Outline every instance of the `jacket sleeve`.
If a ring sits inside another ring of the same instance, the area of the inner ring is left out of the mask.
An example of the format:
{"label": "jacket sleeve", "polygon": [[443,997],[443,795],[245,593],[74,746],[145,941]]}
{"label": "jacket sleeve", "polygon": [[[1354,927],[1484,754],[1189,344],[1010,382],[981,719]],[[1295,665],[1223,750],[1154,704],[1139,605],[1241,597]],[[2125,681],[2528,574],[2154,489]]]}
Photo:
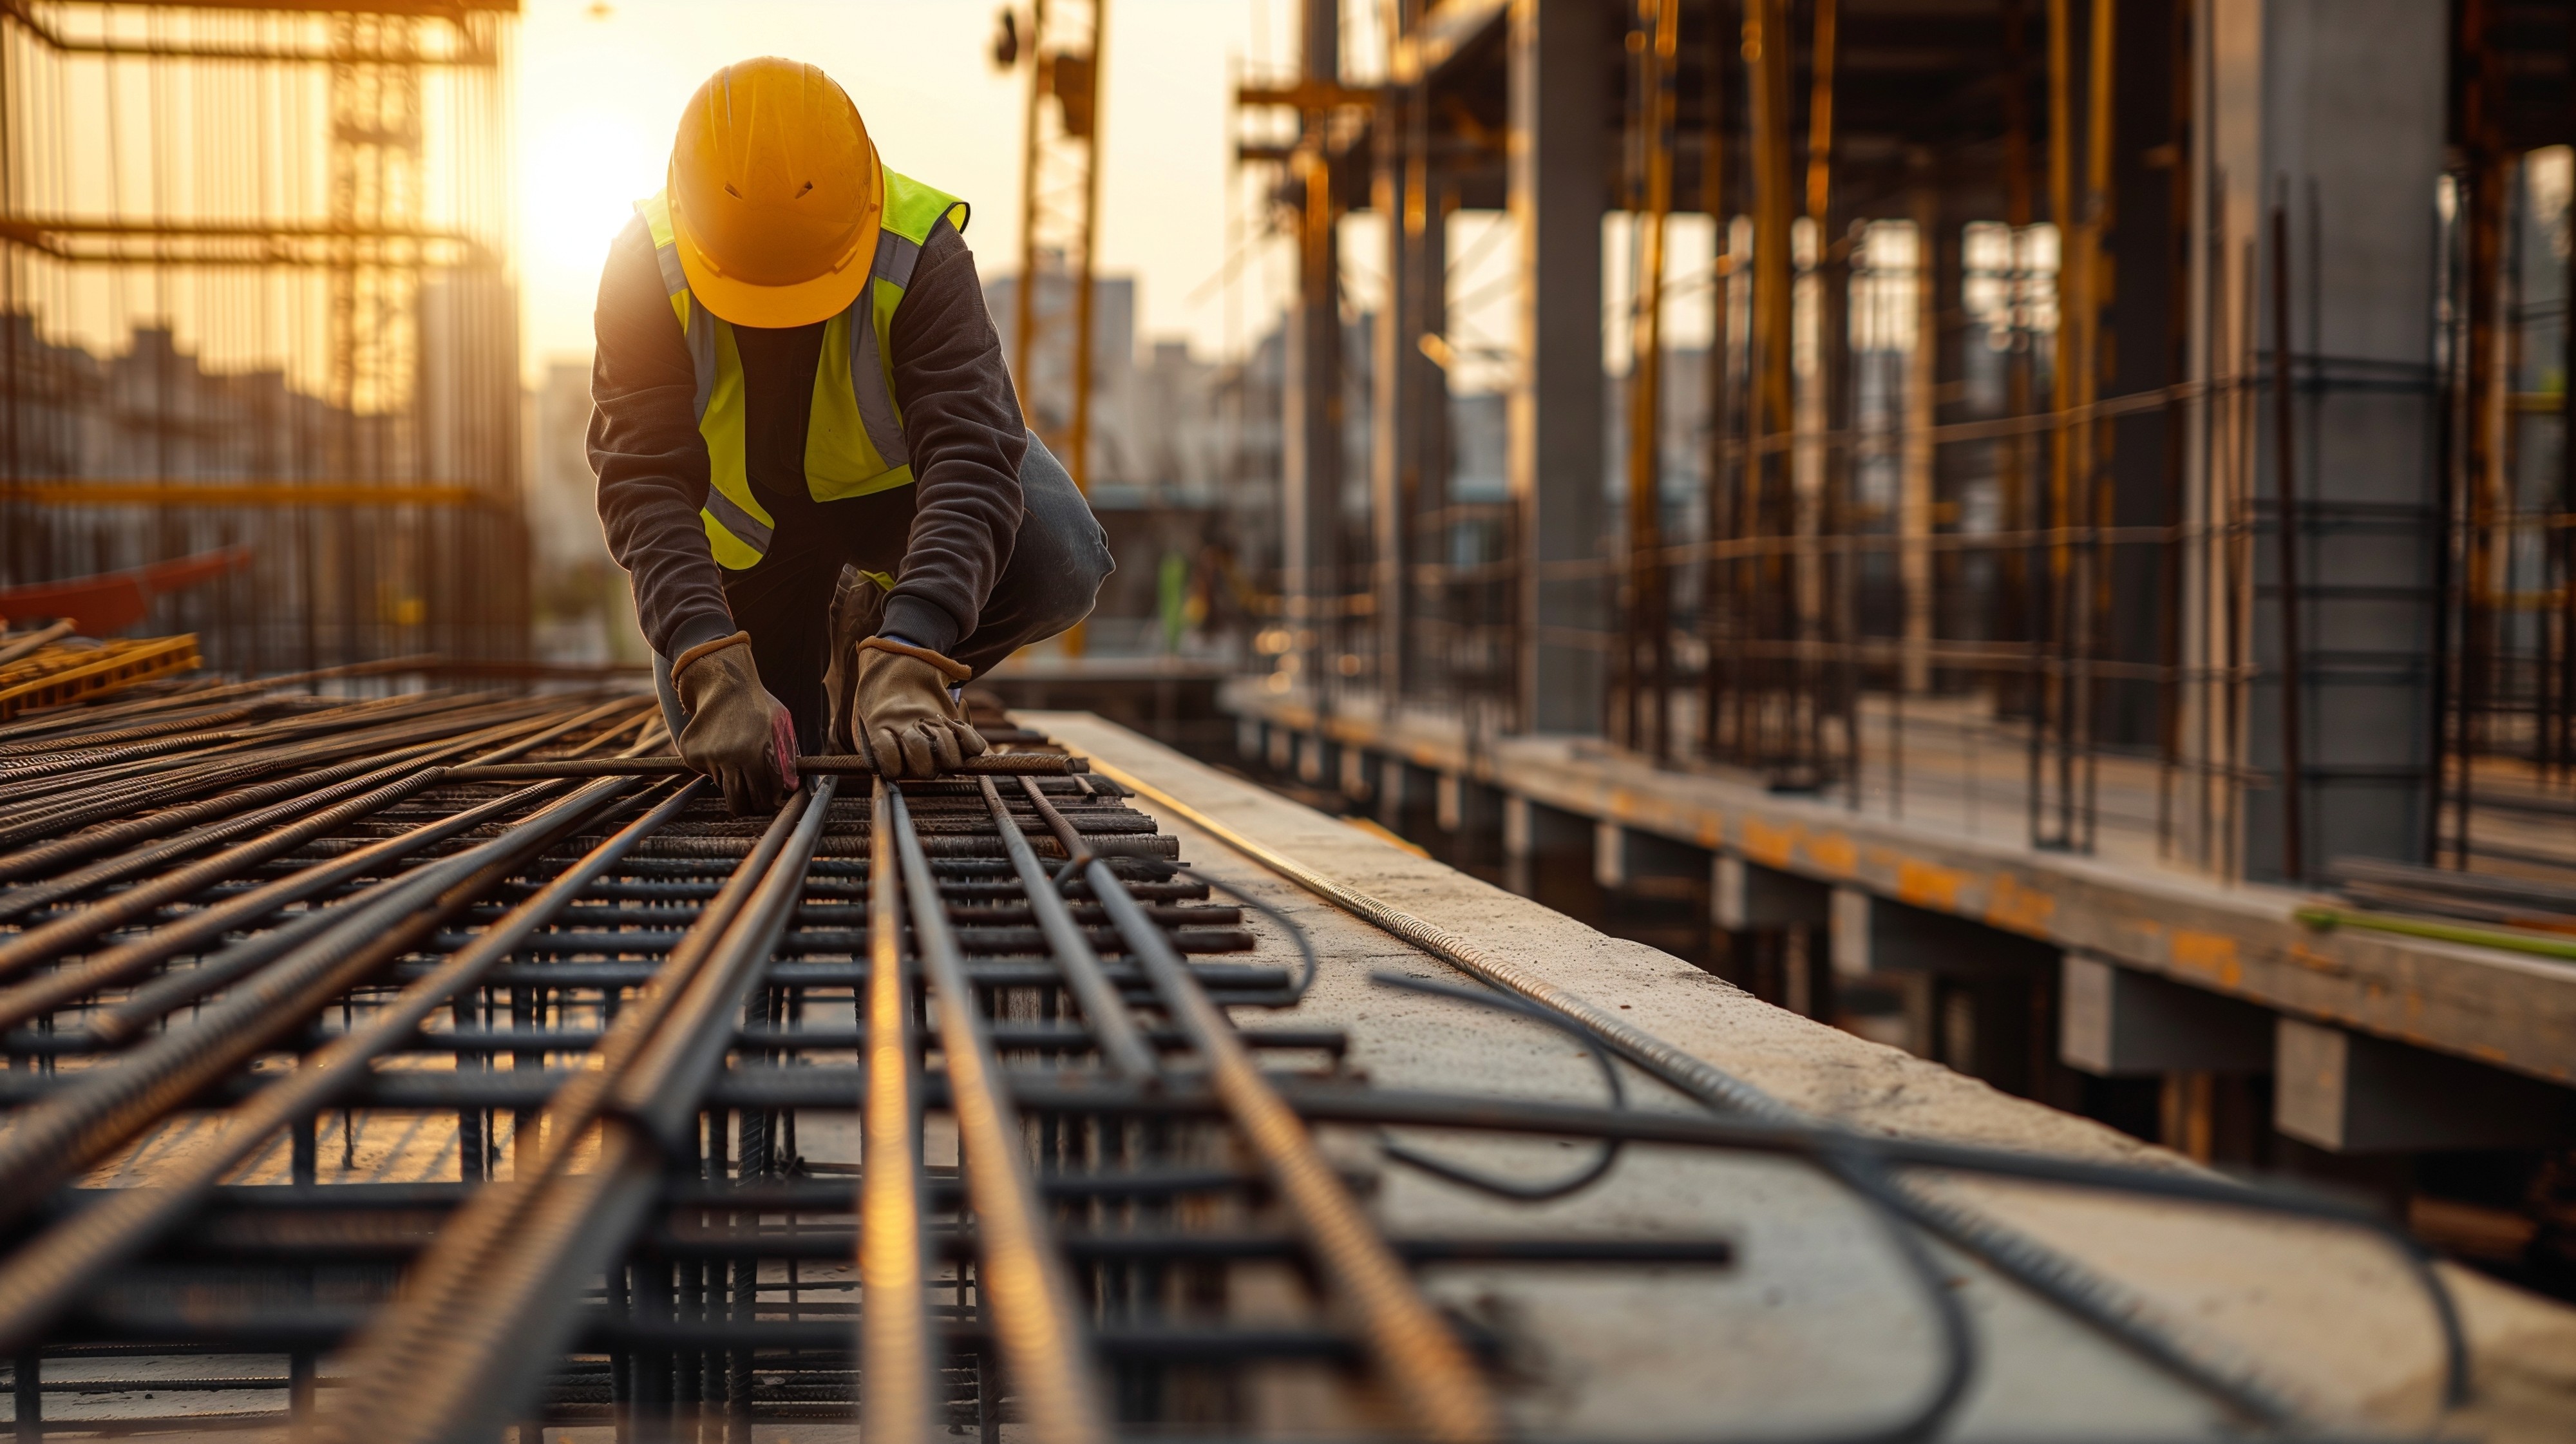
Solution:
{"label": "jacket sleeve", "polygon": [[709,484],[710,462],[695,419],[695,379],[681,327],[664,290],[648,231],[640,216],[619,233],[603,270],[595,315],[594,406],[586,444],[597,481],[597,504],[611,555],[628,571],[640,627],[654,651],[667,658],[735,629],[700,516]]}
{"label": "jacket sleeve", "polygon": [[1009,558],[1025,509],[1018,474],[1029,440],[998,334],[988,315],[970,249],[945,219],[928,236],[891,327],[892,389],[901,414],[918,492],[907,552],[885,613],[885,631],[948,653],[977,628],[980,612]]}

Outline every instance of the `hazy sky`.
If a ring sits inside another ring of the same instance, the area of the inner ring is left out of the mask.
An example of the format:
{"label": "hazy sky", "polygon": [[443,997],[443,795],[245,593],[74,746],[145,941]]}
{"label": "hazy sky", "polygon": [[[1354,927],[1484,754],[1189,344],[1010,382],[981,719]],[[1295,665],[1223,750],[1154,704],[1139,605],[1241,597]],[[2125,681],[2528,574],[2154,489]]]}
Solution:
{"label": "hazy sky", "polygon": [[[673,130],[687,98],[717,65],[766,53],[819,64],[851,91],[887,165],[969,199],[976,210],[967,236],[987,273],[1017,266],[1019,146],[1026,73],[996,74],[988,57],[999,0],[605,0],[529,0],[520,29],[518,124],[528,360],[588,352],[599,262],[634,201],[660,186]],[[1276,33],[1292,0],[1110,0],[1100,235],[1103,267],[1138,276],[1141,338],[1185,332],[1206,352],[1226,343],[1226,302],[1215,288],[1187,304],[1226,260],[1231,211],[1226,94],[1234,57],[1289,59]],[[1257,295],[1240,306],[1259,314]]]}

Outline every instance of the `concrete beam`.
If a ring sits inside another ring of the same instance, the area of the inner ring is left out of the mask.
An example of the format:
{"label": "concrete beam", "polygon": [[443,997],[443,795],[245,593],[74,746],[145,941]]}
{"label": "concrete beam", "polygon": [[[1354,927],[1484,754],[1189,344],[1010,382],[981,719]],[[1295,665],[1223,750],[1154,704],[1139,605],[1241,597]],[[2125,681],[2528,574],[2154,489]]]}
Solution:
{"label": "concrete beam", "polygon": [[1710,875],[1708,850],[1604,820],[1595,824],[1594,851],[1594,879],[1604,890],[1644,892],[1662,896],[1688,896]]}
{"label": "concrete beam", "polygon": [[1596,735],[1604,729],[1604,653],[1567,638],[1605,625],[1604,585],[1598,578],[1548,579],[1548,563],[1594,561],[1603,545],[1604,413],[1602,275],[1602,219],[1612,148],[1604,143],[1601,51],[1605,10],[1588,0],[1513,0],[1508,24],[1508,211],[1519,245],[1517,366],[1508,404],[1507,479],[1520,522],[1520,726],[1527,731]]}
{"label": "concrete beam", "polygon": [[2054,963],[2056,951],[2032,940],[1951,916],[1891,902],[1859,888],[1833,888],[1829,918],[1832,971],[1839,977],[1858,979],[1895,974],[1933,974],[1957,977],[1987,976]]}
{"label": "concrete beam", "polygon": [[1736,854],[1720,852],[1713,857],[1711,867],[1711,906],[1713,923],[1723,931],[1740,932],[1797,926],[1822,927],[1829,923],[1831,888],[1823,884],[1753,863]]}
{"label": "concrete beam", "polygon": [[2062,961],[2059,1051],[2066,1065],[2097,1076],[2135,1076],[2177,1072],[2263,1072],[2273,1067],[2274,1015],[2257,1008],[2091,957],[2067,952]]}
{"label": "concrete beam", "polygon": [[2274,1121],[2280,1133],[2337,1153],[2539,1146],[2564,1140],[2570,1127],[2570,1092],[2464,1060],[2285,1016],[2277,1022]]}
{"label": "concrete beam", "polygon": [[[1810,1430],[1822,1399],[1852,1411],[1903,1407],[1923,1331],[1899,1299],[1869,1216],[1800,1171],[1663,1149],[1634,1149],[1600,1186],[1549,1206],[1550,1228],[1611,1236],[1719,1232],[1751,1237],[1734,1281],[1707,1285],[1671,1270],[1629,1270],[1581,1281],[1560,1270],[1499,1270],[1498,1297],[1524,1333],[1565,1434],[1685,1433],[1722,1414],[1750,1433]],[[1653,949],[1609,935],[1400,849],[1093,717],[1042,713],[1027,720],[1100,764],[1133,773],[1334,880],[1387,899],[1759,1088],[1857,1130],[2158,1167],[2173,1161],[2138,1140],[1783,1012]],[[2158,1316],[2224,1332],[2239,1356],[2331,1407],[2346,1431],[2419,1432],[2437,1360],[2420,1295],[2389,1269],[2356,1265],[2357,1236],[2221,1209],[2188,1209],[2077,1190],[2016,1188],[1996,1206],[2053,1248],[2151,1291]],[[2224,1436],[2234,1424],[2223,1405],[2046,1307],[1972,1257],[1949,1255],[1943,1272],[1980,1331],[1979,1382],[1954,1430],[1974,1437]],[[1286,1024],[1346,1029],[1376,1085],[1598,1104],[1598,1083],[1579,1056],[1522,1020],[1481,1009],[1392,1007],[1366,968],[1328,968]],[[2576,1354],[2576,1313],[2446,1264],[2483,1378],[2548,1381]],[[1207,873],[1298,907],[1327,954],[1392,959],[1386,936],[1344,912],[1303,900],[1275,875],[1153,806]],[[2479,1408],[2507,1417],[2492,1433],[2532,1440],[2576,1436],[2564,1390],[2490,1388]],[[1470,1230],[1493,1210],[1461,1189],[1407,1190],[1407,1217],[1426,1230]],[[1264,927],[1251,962],[1297,964],[1286,936]],[[1434,958],[1404,957],[1406,972],[1464,980]],[[1664,1322],[1674,1297],[1708,1310]],[[1654,1369],[1626,1370],[1638,1348],[1652,1351]],[[1612,1388],[1603,1350],[1623,1361]]]}
{"label": "concrete beam", "polygon": [[1321,786],[1327,777],[1334,746],[1324,735],[1311,733],[1300,735],[1296,740],[1296,775],[1300,781],[1312,786]]}
{"label": "concrete beam", "polygon": [[1406,824],[1405,809],[1416,801],[1410,782],[1408,764],[1399,756],[1390,755],[1380,758],[1375,796],[1375,811],[1378,822],[1391,831],[1402,832]]}
{"label": "concrete beam", "polygon": [[[1507,885],[1522,896],[1539,896],[1542,874],[1563,867],[1582,867],[1582,855],[1590,850],[1595,832],[1589,820],[1533,801],[1516,793],[1503,795],[1503,835]],[[1584,866],[1578,876],[1588,877],[1591,870]]]}
{"label": "concrete beam", "polygon": [[[1262,678],[1245,678],[1224,686],[1225,706],[1280,728],[1325,728],[1346,742],[1400,755],[1423,769],[1462,777],[1492,798],[1483,778],[1509,777],[1512,789],[1559,808],[1697,843],[1824,884],[1865,888],[1877,893],[2281,1012],[2322,1019],[2576,1087],[2576,971],[2512,954],[2356,928],[2318,930],[2298,920],[2305,894],[2261,885],[2220,886],[2139,855],[2088,857],[2009,846],[1767,790],[1725,778],[1678,773],[1555,738],[1474,736],[1456,715],[1409,708],[1390,716],[1376,706],[1319,714],[1306,693],[1273,693]],[[1492,823],[1481,823],[1460,836],[1488,837]]]}
{"label": "concrete beam", "polygon": [[1464,845],[1472,841],[1483,847],[1482,840],[1503,831],[1506,795],[1472,777],[1449,770],[1434,774],[1434,820],[1438,829]]}
{"label": "concrete beam", "polygon": [[1356,801],[1365,801],[1371,796],[1371,787],[1367,754],[1357,747],[1344,746],[1339,749],[1338,785],[1343,797]]}

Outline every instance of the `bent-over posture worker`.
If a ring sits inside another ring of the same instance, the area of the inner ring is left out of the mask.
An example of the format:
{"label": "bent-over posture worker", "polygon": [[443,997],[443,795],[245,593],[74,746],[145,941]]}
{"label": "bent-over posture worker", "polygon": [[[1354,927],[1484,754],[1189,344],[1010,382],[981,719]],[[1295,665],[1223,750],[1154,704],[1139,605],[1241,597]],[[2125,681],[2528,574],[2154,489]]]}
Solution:
{"label": "bent-over posture worker", "polygon": [[987,749],[966,718],[957,688],[1016,650],[1084,619],[1113,566],[1102,531],[1065,471],[1027,431],[963,232],[966,203],[881,166],[858,110],[840,86],[813,66],[766,57],[721,69],[690,100],[665,183],[614,243],[600,283],[589,447],[608,544],[630,577],[640,625],[656,656],[657,687],[681,757],[718,781],[736,813],[776,806],[802,744],[867,754],[887,777],[926,777]]}

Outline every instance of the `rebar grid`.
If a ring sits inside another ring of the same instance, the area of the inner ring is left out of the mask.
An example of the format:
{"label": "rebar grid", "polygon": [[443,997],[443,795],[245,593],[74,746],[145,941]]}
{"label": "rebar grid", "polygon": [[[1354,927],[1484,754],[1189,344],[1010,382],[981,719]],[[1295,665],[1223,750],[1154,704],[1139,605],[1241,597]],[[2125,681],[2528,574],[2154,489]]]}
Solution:
{"label": "rebar grid", "polygon": [[[1599,1270],[1729,1266],[1725,1236],[1389,1235],[1371,1219],[1372,1173],[1318,1132],[1403,1126],[1593,1141],[1599,1164],[1567,1184],[1533,1189],[1386,1145],[1380,1157],[1466,1189],[1530,1200],[1590,1185],[1629,1147],[1746,1151],[1809,1159],[1883,1221],[1944,1341],[1934,1390],[1890,1424],[1832,1437],[1922,1438],[1950,1416],[1976,1363],[1975,1333],[1927,1268],[1894,1179],[1930,1167],[2380,1225],[2331,1205],[2189,1177],[1850,1135],[1770,1114],[1673,1114],[1391,1090],[1344,1073],[1339,1029],[1239,1023],[1230,1009],[1294,1007],[1315,971],[1226,959],[1255,948],[1252,920],[1191,871],[1129,790],[993,714],[980,717],[1010,770],[890,787],[840,758],[770,818],[728,819],[700,781],[671,775],[649,699],[426,695],[368,702],[251,692],[261,723],[205,722],[121,815],[78,817],[0,856],[0,1038],[1,1170],[0,1347],[13,1356],[20,1437],[39,1435],[51,1396],[148,1391],[266,1406],[120,1414],[120,1431],[279,1423],[346,1440],[538,1439],[548,1426],[613,1423],[621,1439],[747,1440],[754,1423],[864,1419],[871,1436],[1100,1439],[1138,1432],[1244,1436],[1278,1369],[1324,1367],[1340,1401],[1296,1427],[1450,1440],[1506,1433],[1494,1335],[1428,1300],[1423,1271],[1465,1263]],[[157,710],[128,702],[103,727],[69,714],[23,736],[22,759],[86,757]],[[1286,1317],[1244,1304],[1245,1272],[1288,1264],[1304,1298]],[[2185,1356],[2171,1370],[2257,1420],[2282,1418],[2248,1383],[2209,1377]],[[1559,1027],[1634,1059],[1636,1040],[1559,1007]],[[208,710],[175,689],[158,699],[170,722]]]}

